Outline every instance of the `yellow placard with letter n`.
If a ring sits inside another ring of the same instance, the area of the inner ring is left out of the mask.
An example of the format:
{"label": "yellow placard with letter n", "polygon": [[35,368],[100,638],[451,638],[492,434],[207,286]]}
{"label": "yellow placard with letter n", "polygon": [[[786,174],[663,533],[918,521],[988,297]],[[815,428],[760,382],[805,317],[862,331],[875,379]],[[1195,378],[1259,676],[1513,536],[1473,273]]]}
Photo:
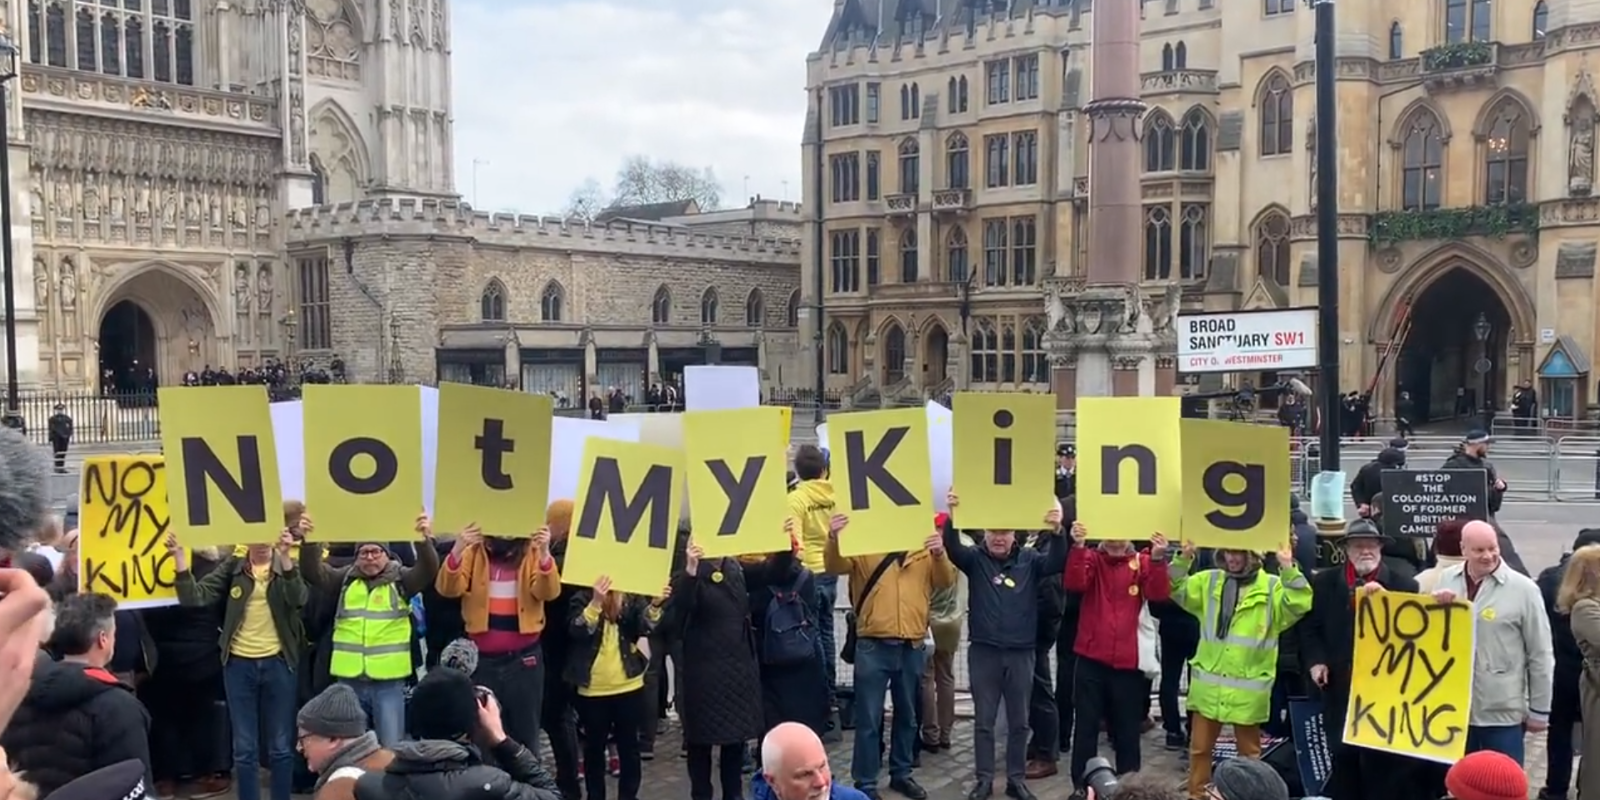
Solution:
{"label": "yellow placard with letter n", "polygon": [[169,503],[174,524],[185,546],[206,547],[277,542],[283,527],[276,444],[266,388],[260,384],[210,387],[161,387],[158,391],[162,442],[172,492],[163,495]]}
{"label": "yellow placard with letter n", "polygon": [[958,516],[961,527],[994,530],[1039,530],[1054,498],[1055,397],[1049,394],[960,392],[953,398],[953,488],[961,498]]}
{"label": "yellow placard with letter n", "polygon": [[837,539],[840,552],[844,557],[919,550],[933,531],[934,510],[931,463],[926,410],[921,407],[837,414],[830,417],[828,425],[831,482],[835,490],[836,512],[850,516],[849,528]]}
{"label": "yellow placard with letter n", "polygon": [[1182,456],[1182,538],[1198,546],[1267,552],[1279,550],[1289,538],[1291,481],[1288,428],[1223,421],[1185,419],[1179,424]]}
{"label": "yellow placard with letter n", "polygon": [[1180,529],[1184,489],[1179,422],[1181,399],[1173,397],[1081,398],[1076,404],[1077,488],[1077,513],[1090,538],[1105,540],[1143,540],[1158,532],[1174,538]]}
{"label": "yellow placard with letter n", "polygon": [[110,595],[122,609],[146,608],[176,604],[176,564],[165,543],[171,526],[168,504],[167,467],[161,455],[92,456],[83,463],[79,515],[79,539],[78,592]]}
{"label": "yellow placard with letter n", "polygon": [[1429,595],[1381,591],[1357,595],[1355,641],[1350,694],[1342,740],[1347,744],[1448,764],[1465,756],[1472,697],[1475,645],[1474,607],[1466,603],[1441,604]]}
{"label": "yellow placard with letter n", "polygon": [[785,439],[770,434],[782,418],[782,407],[762,406],[742,409],[686,412],[682,417],[691,527],[695,542],[708,558],[787,551],[791,543],[782,526],[788,515]]}
{"label": "yellow placard with letter n", "polygon": [[[591,587],[601,575],[611,578],[613,590],[648,596],[659,596],[670,575],[679,518],[678,501],[684,454],[676,449],[646,444],[589,438],[585,444],[562,578],[564,583]],[[764,440],[772,441],[769,428]]]}

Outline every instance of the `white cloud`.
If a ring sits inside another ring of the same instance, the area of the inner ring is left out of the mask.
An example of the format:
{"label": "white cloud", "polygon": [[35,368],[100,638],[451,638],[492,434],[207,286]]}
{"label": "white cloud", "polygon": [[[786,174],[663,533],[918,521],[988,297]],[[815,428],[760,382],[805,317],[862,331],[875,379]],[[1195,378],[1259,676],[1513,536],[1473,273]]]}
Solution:
{"label": "white cloud", "polygon": [[830,0],[667,0],[460,0],[452,6],[454,107],[458,192],[473,200],[473,160],[488,161],[477,168],[477,207],[536,213],[557,212],[574,189],[591,177],[608,187],[622,160],[635,154],[714,169],[723,184],[726,203],[742,206],[747,175],[749,193],[778,198],[799,199],[801,169],[799,144],[805,116],[805,57],[819,43],[832,10]]}

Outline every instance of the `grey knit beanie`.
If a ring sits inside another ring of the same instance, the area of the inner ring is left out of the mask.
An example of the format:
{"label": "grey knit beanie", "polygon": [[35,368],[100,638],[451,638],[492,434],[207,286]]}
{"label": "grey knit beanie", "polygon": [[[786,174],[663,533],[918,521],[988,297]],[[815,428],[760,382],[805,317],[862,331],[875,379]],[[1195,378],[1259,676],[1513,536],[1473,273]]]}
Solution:
{"label": "grey knit beanie", "polygon": [[299,711],[296,719],[298,727],[309,734],[336,739],[350,739],[362,736],[369,730],[367,716],[355,691],[346,684],[335,683],[313,698]]}
{"label": "grey knit beanie", "polygon": [[1258,760],[1243,758],[1231,758],[1216,766],[1211,781],[1219,796],[1225,800],[1289,800],[1289,792],[1286,782],[1270,765]]}

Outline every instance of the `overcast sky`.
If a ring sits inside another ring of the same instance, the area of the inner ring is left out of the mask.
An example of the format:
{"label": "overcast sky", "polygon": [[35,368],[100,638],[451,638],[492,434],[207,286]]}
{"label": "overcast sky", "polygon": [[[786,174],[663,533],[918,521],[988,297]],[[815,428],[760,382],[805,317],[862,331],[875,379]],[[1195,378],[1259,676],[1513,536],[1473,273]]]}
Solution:
{"label": "overcast sky", "polygon": [[459,0],[452,6],[454,109],[458,192],[479,208],[536,214],[556,212],[588,177],[609,188],[620,161],[633,154],[715,169],[727,205],[742,206],[746,193],[798,200],[801,170],[799,145],[805,114],[805,58],[820,40],[833,7],[830,0]]}

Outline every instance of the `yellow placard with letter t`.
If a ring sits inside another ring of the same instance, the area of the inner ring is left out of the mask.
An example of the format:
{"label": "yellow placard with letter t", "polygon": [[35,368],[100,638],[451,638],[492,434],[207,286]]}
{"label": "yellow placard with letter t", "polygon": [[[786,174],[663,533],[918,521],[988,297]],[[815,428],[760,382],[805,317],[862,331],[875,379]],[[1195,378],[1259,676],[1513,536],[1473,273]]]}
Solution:
{"label": "yellow placard with letter t", "polygon": [[439,386],[438,450],[434,523],[437,530],[458,531],[475,522],[487,536],[528,537],[542,524],[549,486],[553,406],[550,396],[446,382]]}
{"label": "yellow placard with letter t", "polygon": [[961,527],[991,530],[1039,530],[1054,500],[1054,447],[1056,403],[1052,394],[961,392],[953,397],[953,487],[961,499],[956,516]]}

